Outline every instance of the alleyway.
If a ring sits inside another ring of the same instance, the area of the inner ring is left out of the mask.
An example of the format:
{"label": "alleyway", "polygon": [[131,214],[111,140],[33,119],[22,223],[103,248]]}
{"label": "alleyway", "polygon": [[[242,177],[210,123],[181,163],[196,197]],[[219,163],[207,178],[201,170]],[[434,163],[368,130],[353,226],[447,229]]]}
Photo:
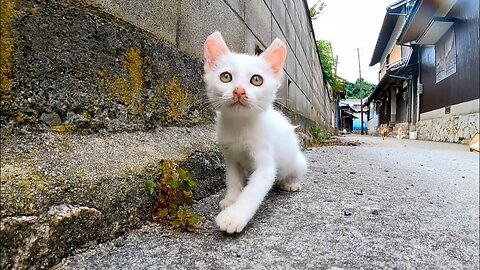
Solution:
{"label": "alleyway", "polygon": [[207,198],[196,205],[200,213],[207,217],[205,229],[196,234],[178,233],[156,227],[145,227],[127,236],[85,251],[63,261],[59,268],[66,269],[479,269],[479,153],[470,153],[465,145],[449,144],[419,141],[388,139],[384,141],[377,137],[348,136],[347,140],[360,140],[361,146],[344,146],[319,148],[306,153],[312,165],[300,193],[288,193],[273,191],[249,226],[241,235],[227,236],[215,230],[212,221],[219,210],[217,206],[221,193]]}

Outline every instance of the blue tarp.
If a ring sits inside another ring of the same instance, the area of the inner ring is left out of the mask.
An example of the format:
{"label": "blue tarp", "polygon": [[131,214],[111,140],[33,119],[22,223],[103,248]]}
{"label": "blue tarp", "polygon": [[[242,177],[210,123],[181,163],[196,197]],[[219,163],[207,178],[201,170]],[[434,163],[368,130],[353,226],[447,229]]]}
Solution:
{"label": "blue tarp", "polygon": [[[357,118],[355,118],[353,122],[353,131],[360,131],[361,129],[361,128],[360,124],[361,120]],[[364,127],[364,131],[367,131],[368,130],[367,123],[366,119],[364,117],[364,124],[363,122]]]}

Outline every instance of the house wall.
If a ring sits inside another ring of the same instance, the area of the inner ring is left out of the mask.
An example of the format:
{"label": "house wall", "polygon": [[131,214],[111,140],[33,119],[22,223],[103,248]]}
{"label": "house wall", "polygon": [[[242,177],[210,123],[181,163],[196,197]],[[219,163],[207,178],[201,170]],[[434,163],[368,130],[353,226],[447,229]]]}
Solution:
{"label": "house wall", "polygon": [[402,46],[400,45],[395,45],[392,50],[390,54],[389,63],[389,64],[394,63],[400,60],[401,60],[402,56]]}
{"label": "house wall", "polygon": [[[398,37],[405,22],[405,20],[404,16],[399,16],[399,17],[395,26],[394,30],[393,30],[389,41],[386,46],[381,58],[380,57],[380,62],[379,81],[385,75],[386,71],[386,65],[395,61],[400,60],[401,56],[401,48],[400,51],[400,57],[398,57],[397,49],[396,48],[401,46],[395,44]],[[391,54],[390,58],[388,64],[386,60],[388,54]],[[397,60],[392,60],[395,59]]]}
{"label": "house wall", "polygon": [[[455,73],[436,84],[435,46],[422,46],[420,50],[421,72],[420,80],[423,85],[424,91],[420,98],[420,116],[417,125],[417,131],[419,138],[429,140],[467,143],[479,130],[479,100],[480,96],[479,75],[480,71],[479,66],[479,1],[459,0],[446,16],[457,19],[454,25],[456,51],[457,55],[456,62],[456,73]],[[450,113],[445,109],[450,106]]]}
{"label": "house wall", "polygon": [[382,68],[385,64],[387,55],[392,52],[392,51],[396,45],[396,41],[400,33],[405,22],[405,16],[399,16],[399,17],[395,26],[394,30],[393,30],[389,41],[385,49],[380,61],[380,65]]}
{"label": "house wall", "polygon": [[[456,73],[455,73],[436,84],[435,46],[422,46],[420,50],[421,72],[421,80],[424,90],[420,100],[420,113],[425,113],[437,109],[480,98],[479,79],[479,75],[480,71],[479,66],[479,1],[459,0],[453,8],[446,16],[457,20],[454,24],[455,39],[457,56],[456,61]],[[422,120],[422,115],[419,119]]]}

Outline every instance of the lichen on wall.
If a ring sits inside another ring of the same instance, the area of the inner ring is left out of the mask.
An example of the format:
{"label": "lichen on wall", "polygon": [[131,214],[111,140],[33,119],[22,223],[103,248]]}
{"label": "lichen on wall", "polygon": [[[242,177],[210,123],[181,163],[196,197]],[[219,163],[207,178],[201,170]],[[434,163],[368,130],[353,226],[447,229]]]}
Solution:
{"label": "lichen on wall", "polygon": [[139,50],[135,48],[131,48],[125,51],[123,64],[128,72],[128,76],[122,75],[116,75],[112,77],[108,76],[108,70],[104,69],[98,72],[102,80],[101,85],[107,88],[112,98],[119,99],[124,104],[128,106],[129,110],[133,117],[136,116],[142,112],[143,101],[145,93],[143,69],[144,61],[141,56]]}
{"label": "lichen on wall", "polygon": [[[213,122],[213,112],[202,100],[204,92],[202,63],[162,40],[95,7],[89,0],[70,0],[32,1],[2,0],[2,83],[1,88],[3,101],[0,107],[0,126],[3,131],[24,133],[40,131],[87,134],[103,131],[112,132],[148,130],[161,126],[193,126]],[[4,39],[6,35],[13,39]]]}
{"label": "lichen on wall", "polygon": [[[111,98],[118,100],[127,106],[131,115],[132,119],[141,115],[143,116],[148,113],[154,113],[163,115],[162,119],[165,123],[172,124],[181,124],[183,118],[188,112],[190,101],[190,94],[182,88],[182,84],[178,76],[173,75],[170,81],[156,86],[152,92],[145,85],[145,80],[144,69],[146,69],[146,61],[141,55],[140,51],[135,48],[130,48],[124,54],[124,59],[122,63],[127,71],[128,75],[109,75],[108,69],[101,69],[98,73],[101,78],[100,85],[108,89]],[[154,93],[149,95],[150,92]]]}
{"label": "lichen on wall", "polygon": [[183,90],[181,83],[177,76],[173,76],[171,81],[162,87],[160,88],[160,92],[164,99],[166,99],[167,103],[166,115],[165,118],[168,123],[178,123],[188,110],[190,102],[190,96],[188,92]]}
{"label": "lichen on wall", "polygon": [[0,54],[0,84],[2,95],[2,101],[5,101],[11,98],[10,97],[11,79],[13,75],[13,68],[12,59],[14,47],[14,36],[12,26],[12,21],[18,14],[16,7],[16,0],[2,0],[0,6],[0,43],[1,47]]}

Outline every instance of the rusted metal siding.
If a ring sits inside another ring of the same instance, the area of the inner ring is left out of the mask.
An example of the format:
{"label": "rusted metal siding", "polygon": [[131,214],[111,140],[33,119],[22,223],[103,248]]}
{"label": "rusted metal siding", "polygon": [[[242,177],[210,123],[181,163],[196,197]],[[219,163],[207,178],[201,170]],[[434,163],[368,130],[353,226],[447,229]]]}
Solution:
{"label": "rusted metal siding", "polygon": [[459,0],[447,16],[457,19],[454,25],[455,39],[457,56],[456,61],[456,73],[435,84],[436,79],[435,54],[435,46],[422,46],[420,50],[421,72],[421,81],[424,85],[424,92],[421,98],[420,112],[422,113],[452,105],[480,98],[479,73],[480,75],[479,62],[479,41],[479,2],[470,0]]}

